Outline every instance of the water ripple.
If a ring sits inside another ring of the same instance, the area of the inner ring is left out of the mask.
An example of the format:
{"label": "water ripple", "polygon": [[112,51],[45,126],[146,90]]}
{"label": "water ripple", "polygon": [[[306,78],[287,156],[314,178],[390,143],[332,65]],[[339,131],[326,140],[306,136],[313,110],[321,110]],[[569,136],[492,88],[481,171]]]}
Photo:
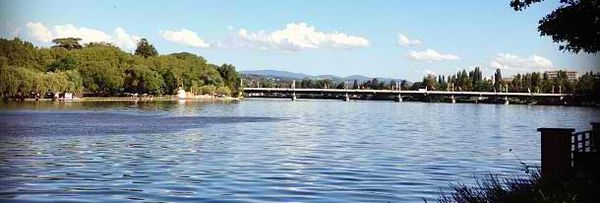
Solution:
{"label": "water ripple", "polygon": [[538,127],[567,127],[586,128],[587,122],[599,119],[598,109],[458,104],[397,103],[385,102],[322,102],[252,101],[238,103],[218,104],[112,103],[106,106],[91,107],[86,104],[75,104],[71,106],[37,104],[33,107],[10,106],[0,111],[0,183],[0,202],[116,202],[129,201],[152,202],[422,202],[422,198],[435,200],[440,190],[446,190],[452,181],[472,181],[472,177],[492,172],[504,175],[524,174],[519,160],[532,164],[539,164],[539,137],[534,130]]}

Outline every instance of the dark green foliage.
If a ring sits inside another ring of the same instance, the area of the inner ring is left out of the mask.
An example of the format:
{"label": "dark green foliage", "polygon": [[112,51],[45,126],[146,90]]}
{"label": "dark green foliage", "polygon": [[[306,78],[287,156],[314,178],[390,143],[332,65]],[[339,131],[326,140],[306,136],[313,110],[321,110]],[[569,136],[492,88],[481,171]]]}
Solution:
{"label": "dark green foliage", "polygon": [[81,41],[81,38],[76,38],[70,37],[68,38],[58,38],[51,41],[56,44],[52,47],[55,48],[64,48],[68,50],[79,49],[83,48],[82,47],[82,45],[78,42]]}
{"label": "dark green foliage", "polygon": [[[239,76],[232,65],[224,65],[220,67],[206,63],[205,58],[189,53],[179,53],[167,55],[157,55],[147,58],[130,54],[109,43],[88,43],[84,47],[72,48],[77,46],[70,44],[79,41],[73,38],[67,38],[54,40],[59,44],[52,48],[38,48],[29,43],[18,39],[8,40],[0,38],[0,94],[4,97],[14,96],[17,92],[26,93],[33,91],[42,93],[46,91],[94,94],[100,96],[119,95],[123,93],[146,93],[154,95],[173,94],[180,88],[197,93],[203,88],[207,94],[217,93],[231,96],[232,91],[239,91]],[[222,75],[228,79],[223,79]]]}
{"label": "dark green foliage", "polygon": [[74,57],[70,56],[65,56],[55,61],[48,66],[47,71],[51,72],[63,70],[72,70],[76,68],[77,68],[78,64],[77,60]]}
{"label": "dark green foliage", "polygon": [[21,66],[30,67],[41,71],[46,70],[43,64],[43,59],[42,54],[38,52],[36,48],[29,42],[20,40],[19,38],[15,38],[12,40],[8,40],[0,37],[0,55],[6,58],[6,62],[8,66]]}
{"label": "dark green foliage", "polygon": [[[596,0],[560,0],[562,5],[539,21],[538,30],[542,36],[551,36],[554,42],[559,43],[564,43],[564,45],[560,45],[558,49],[569,51],[576,53],[583,51],[589,53],[597,53],[600,49],[600,1]],[[513,0],[509,5],[519,12],[533,4],[544,0]]]}
{"label": "dark green foliage", "polygon": [[123,84],[123,76],[119,70],[115,67],[111,67],[108,62],[100,61],[85,62],[79,69],[82,74],[83,80],[83,84],[86,89],[99,95],[104,95],[108,93],[116,93]]}
{"label": "dark green foliage", "polygon": [[161,88],[164,87],[164,81],[162,76],[158,72],[151,70],[144,66],[138,66],[140,65],[126,69],[124,73],[126,76],[124,81],[124,85],[123,85],[125,92],[140,93],[161,94]]}
{"label": "dark green foliage", "polygon": [[164,73],[162,74],[163,80],[163,85],[161,89],[163,90],[165,94],[175,94],[177,88],[179,83],[174,73],[169,69]]}
{"label": "dark green foliage", "polygon": [[436,90],[437,86],[438,88],[438,83],[437,83],[435,75],[431,74],[429,74],[423,78],[422,84],[429,90]]}
{"label": "dark green foliage", "polygon": [[219,67],[217,67],[217,71],[218,70],[220,75],[223,79],[225,83],[225,86],[228,87],[230,91],[233,91],[233,93],[237,93],[241,90],[240,83],[240,76],[233,65],[229,64],[223,64]]}
{"label": "dark green foliage", "polygon": [[501,91],[503,83],[502,78],[501,70],[500,69],[496,69],[496,71],[494,75],[494,91]]}
{"label": "dark green foliage", "polygon": [[143,38],[138,42],[135,52],[135,55],[139,55],[145,57],[143,58],[147,58],[153,56],[157,56],[158,54],[157,50],[155,49],[153,45],[148,42],[147,39]]}

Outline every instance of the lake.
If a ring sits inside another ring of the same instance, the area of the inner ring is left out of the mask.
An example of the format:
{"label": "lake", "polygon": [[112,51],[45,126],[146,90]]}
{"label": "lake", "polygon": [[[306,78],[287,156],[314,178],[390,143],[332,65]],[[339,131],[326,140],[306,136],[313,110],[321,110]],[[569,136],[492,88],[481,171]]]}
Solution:
{"label": "lake", "polygon": [[65,201],[72,202],[111,202],[132,201],[157,202],[423,202],[423,198],[435,201],[441,190],[448,190],[451,183],[461,182],[472,183],[474,177],[481,177],[491,173],[504,177],[525,175],[522,161],[528,165],[540,165],[540,136],[535,130],[539,127],[568,127],[583,130],[590,128],[589,122],[600,120],[600,111],[594,108],[555,106],[502,105],[371,101],[303,100],[292,102],[288,100],[249,99],[241,102],[148,102],[8,103],[0,104],[1,139],[0,158],[0,201],[21,202]]}

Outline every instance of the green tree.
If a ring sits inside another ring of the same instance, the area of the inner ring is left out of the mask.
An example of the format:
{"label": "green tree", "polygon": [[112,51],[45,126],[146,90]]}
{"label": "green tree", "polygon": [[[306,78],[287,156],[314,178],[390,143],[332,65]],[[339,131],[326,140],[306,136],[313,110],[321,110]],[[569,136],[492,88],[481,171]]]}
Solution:
{"label": "green tree", "polygon": [[146,38],[142,38],[138,43],[135,51],[135,55],[139,55],[145,57],[143,58],[147,58],[153,56],[157,56],[158,54],[157,50],[155,49],[153,45],[148,42]]}
{"label": "green tree", "polygon": [[436,76],[432,74],[429,74],[423,78],[422,84],[429,90],[435,90],[437,86]]}
{"label": "green tree", "polygon": [[177,79],[177,78],[171,69],[169,69],[164,73],[162,74],[163,80],[164,82],[162,88],[161,88],[164,93],[169,94],[174,94],[177,89],[179,82]]}
{"label": "green tree", "polygon": [[215,91],[215,93],[220,95],[223,96],[229,96],[231,95],[231,91],[228,87],[224,86],[222,86],[218,87]]}
{"label": "green tree", "polygon": [[494,87],[495,91],[501,91],[503,84],[501,71],[500,69],[496,69],[496,71],[494,75]]}
{"label": "green tree", "polygon": [[200,93],[202,94],[211,95],[215,94],[216,88],[214,85],[205,85],[200,87]]}
{"label": "green tree", "polygon": [[54,71],[65,70],[71,70],[76,69],[78,65],[78,61],[72,56],[66,56],[56,60],[47,67],[47,71],[54,72]]}
{"label": "green tree", "polygon": [[[539,21],[538,30],[542,36],[551,36],[554,42],[564,44],[559,46],[559,49],[569,51],[576,53],[583,51],[589,53],[597,53],[600,49],[600,1],[596,0],[559,0],[562,5]],[[518,12],[528,7],[533,4],[544,0],[512,0],[510,6]]]}
{"label": "green tree", "polygon": [[596,75],[592,72],[588,72],[578,78],[577,82],[576,87],[578,93],[587,94],[593,94],[597,90],[600,88],[600,87],[597,86],[600,79],[599,80],[600,75]]}
{"label": "green tree", "polygon": [[54,48],[59,48],[57,47],[68,49],[66,50],[81,49],[82,47],[82,45],[78,42],[81,41],[81,38],[77,38],[69,37],[67,38],[58,38],[51,41],[55,44],[53,47]]}
{"label": "green tree", "polygon": [[233,91],[233,93],[237,93],[241,90],[240,87],[240,76],[233,65],[229,64],[223,64],[219,67],[217,67],[217,71],[218,70],[220,75],[223,80],[225,85],[231,91],[229,92]]}
{"label": "green tree", "polygon": [[164,81],[161,75],[155,71],[151,70],[144,66],[137,65],[137,66],[132,67],[125,70],[124,86],[124,90],[127,92],[141,93],[160,94],[162,93],[161,89],[164,85]]}
{"label": "green tree", "polygon": [[[126,91],[133,92],[155,94],[173,94],[176,89],[180,87],[198,92],[206,86],[205,90],[213,95],[217,87],[239,88],[239,76],[232,65],[225,65],[221,68],[212,64],[208,64],[204,58],[190,53],[178,53],[153,57],[139,57],[123,51],[114,45],[104,42],[87,43],[82,47],[78,46],[80,39],[72,38],[62,38],[54,41],[58,44],[53,48],[37,48],[30,43],[19,39],[8,40],[0,38],[0,95],[7,97],[14,96],[17,92],[28,93],[32,91],[42,93],[47,91],[58,92],[72,92],[78,94],[83,92],[94,93],[99,96],[117,95]],[[220,89],[221,93],[228,93],[222,88]],[[221,74],[228,79],[223,80]]]}
{"label": "green tree", "polygon": [[123,77],[122,72],[118,70],[118,68],[110,66],[107,62],[92,62],[94,61],[83,64],[80,68],[80,72],[82,77],[83,85],[90,91],[95,92],[100,95],[104,95],[108,93],[113,93],[117,92],[122,88],[124,80]]}

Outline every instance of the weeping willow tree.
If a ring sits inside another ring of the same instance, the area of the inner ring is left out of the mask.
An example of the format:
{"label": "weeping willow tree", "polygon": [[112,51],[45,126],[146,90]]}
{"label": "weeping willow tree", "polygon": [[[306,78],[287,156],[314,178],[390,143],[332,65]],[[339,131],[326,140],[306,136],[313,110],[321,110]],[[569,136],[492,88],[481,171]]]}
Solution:
{"label": "weeping willow tree", "polygon": [[239,76],[233,65],[226,64],[219,66],[208,63],[203,57],[193,54],[184,52],[165,55],[159,55],[151,44],[146,40],[140,41],[137,54],[128,53],[109,43],[97,42],[80,45],[78,38],[62,38],[53,40],[57,44],[48,48],[35,47],[30,43],[17,38],[10,40],[0,38],[0,94],[4,97],[11,97],[18,93],[25,94],[32,92],[43,94],[47,92],[59,93],[68,92],[79,94],[83,93],[104,96],[119,95],[123,93],[145,93],[153,95],[173,94],[180,88],[200,94],[219,94],[230,95],[239,89]]}

